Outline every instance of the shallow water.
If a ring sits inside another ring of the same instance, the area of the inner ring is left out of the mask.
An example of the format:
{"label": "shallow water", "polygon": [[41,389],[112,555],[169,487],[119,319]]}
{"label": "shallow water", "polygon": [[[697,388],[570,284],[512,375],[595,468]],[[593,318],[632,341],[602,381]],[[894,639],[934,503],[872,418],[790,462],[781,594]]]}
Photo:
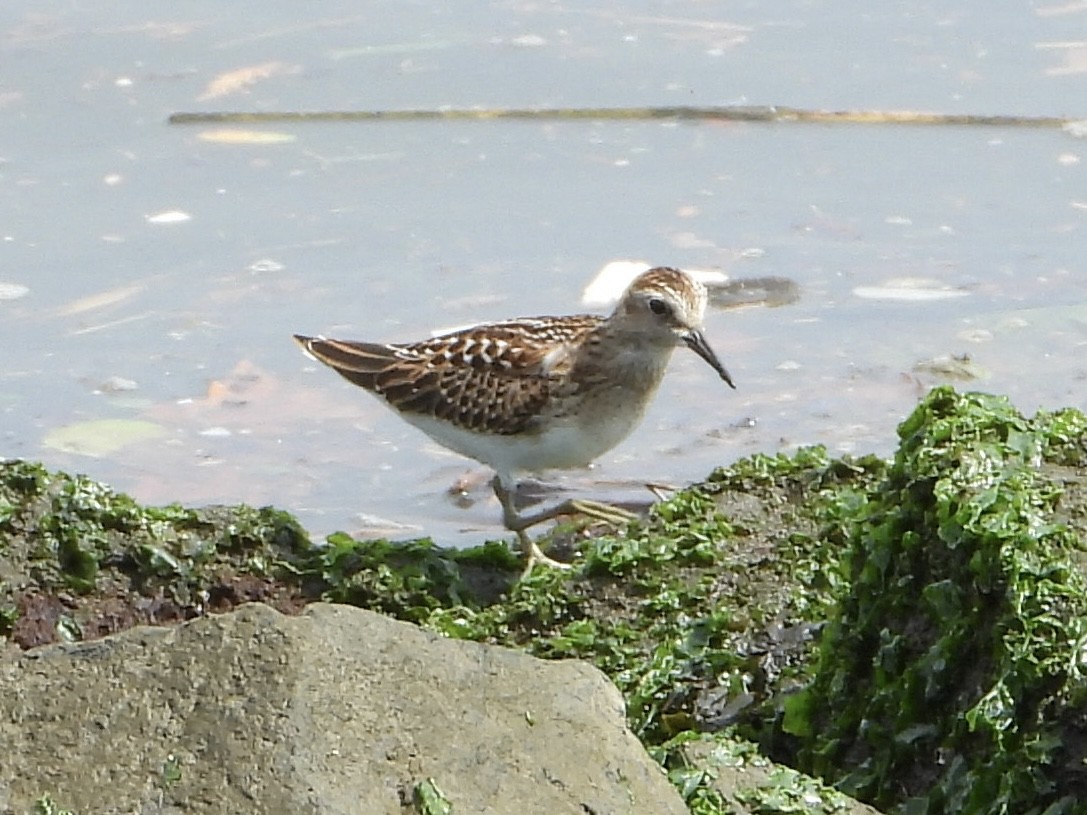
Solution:
{"label": "shallow water", "polygon": [[[799,283],[802,298],[788,307],[714,311],[705,332],[737,381],[731,392],[693,354],[679,353],[643,428],[590,471],[549,475],[546,483],[592,498],[648,499],[642,481],[685,484],[740,456],[823,442],[833,451],[890,453],[896,425],[928,386],[947,377],[915,366],[964,353],[981,379],[955,384],[1008,394],[1021,409],[1087,405],[1087,189],[1083,141],[1056,130],[595,121],[268,124],[254,129],[294,138],[278,144],[223,144],[201,138],[219,127],[169,127],[166,117],[176,111],[748,104],[1086,116],[1084,9],[1059,6],[997,10],[975,1],[948,12],[909,4],[746,3],[722,21],[696,3],[570,9],[502,3],[471,9],[324,3],[300,22],[291,3],[264,4],[259,14],[190,3],[184,17],[152,18],[134,1],[83,8],[44,2],[0,12],[0,259],[0,283],[26,287],[27,294],[0,300],[0,452],[90,474],[148,501],[273,503],[295,511],[314,532],[405,525],[449,544],[500,533],[484,470],[439,449],[369,397],[301,356],[289,337],[294,331],[390,341],[421,338],[435,328],[512,316],[580,311],[579,294],[604,263],[625,258],[722,270],[734,277],[785,276]],[[99,420],[139,421],[159,432],[96,455],[57,431]],[[963,296],[936,300],[870,299],[903,289],[902,280],[925,291],[955,290]]]}

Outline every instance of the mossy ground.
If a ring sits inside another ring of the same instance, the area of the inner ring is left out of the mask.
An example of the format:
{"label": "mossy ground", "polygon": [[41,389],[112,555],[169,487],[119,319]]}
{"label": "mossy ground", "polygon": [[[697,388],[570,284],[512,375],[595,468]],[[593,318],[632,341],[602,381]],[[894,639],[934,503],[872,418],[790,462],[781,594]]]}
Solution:
{"label": "mossy ground", "polygon": [[[902,426],[903,444],[895,461],[830,458],[818,447],[789,456],[756,456],[715,472],[705,482],[656,506],[646,520],[617,531],[560,527],[550,540],[578,564],[570,573],[541,569],[519,581],[520,560],[500,541],[461,551],[441,549],[427,540],[362,542],[340,533],[315,546],[289,515],[269,508],[144,508],[88,479],[70,478],[21,461],[0,464],[0,636],[24,648],[62,638],[90,638],[142,623],[171,623],[257,599],[290,613],[319,598],[376,609],[453,636],[519,647],[544,658],[575,657],[590,660],[611,677],[626,696],[630,725],[667,768],[694,812],[846,812],[845,800],[805,776],[781,772],[738,797],[727,797],[713,782],[721,769],[691,746],[710,737],[729,765],[759,763],[761,755],[808,770],[886,808],[914,812],[985,812],[986,802],[1002,801],[1008,811],[1032,811],[1078,812],[1084,740],[1081,682],[1084,597],[1079,542],[1087,538],[1087,421],[1073,410],[1024,419],[999,398],[937,389]],[[991,796],[961,793],[964,784],[992,781],[1013,778]]]}

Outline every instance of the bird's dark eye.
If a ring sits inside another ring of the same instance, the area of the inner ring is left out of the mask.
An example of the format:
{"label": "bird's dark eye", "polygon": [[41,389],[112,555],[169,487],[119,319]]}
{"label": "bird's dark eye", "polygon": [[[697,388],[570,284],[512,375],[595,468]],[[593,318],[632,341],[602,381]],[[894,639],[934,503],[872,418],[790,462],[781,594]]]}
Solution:
{"label": "bird's dark eye", "polygon": [[648,307],[652,313],[659,316],[664,316],[670,312],[669,306],[663,299],[654,297],[648,300]]}

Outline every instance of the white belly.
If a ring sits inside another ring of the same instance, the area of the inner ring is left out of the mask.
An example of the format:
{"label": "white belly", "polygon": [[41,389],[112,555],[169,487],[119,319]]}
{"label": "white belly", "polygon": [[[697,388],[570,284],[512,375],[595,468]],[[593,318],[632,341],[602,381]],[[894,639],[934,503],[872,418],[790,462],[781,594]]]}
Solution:
{"label": "white belly", "polygon": [[490,466],[505,480],[517,471],[534,472],[550,469],[563,469],[584,467],[625,439],[641,421],[645,404],[637,404],[631,400],[620,406],[612,405],[606,416],[580,414],[552,419],[543,431],[527,434],[493,435],[462,429],[427,416],[400,414],[403,418],[449,449]]}

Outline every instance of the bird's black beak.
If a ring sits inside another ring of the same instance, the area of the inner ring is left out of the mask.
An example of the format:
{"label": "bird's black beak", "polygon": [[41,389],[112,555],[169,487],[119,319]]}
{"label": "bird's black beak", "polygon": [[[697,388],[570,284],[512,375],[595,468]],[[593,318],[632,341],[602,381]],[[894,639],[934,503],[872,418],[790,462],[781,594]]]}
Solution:
{"label": "bird's black beak", "polygon": [[707,342],[701,331],[692,329],[681,336],[687,346],[707,362],[731,388],[736,389],[731,376]]}

